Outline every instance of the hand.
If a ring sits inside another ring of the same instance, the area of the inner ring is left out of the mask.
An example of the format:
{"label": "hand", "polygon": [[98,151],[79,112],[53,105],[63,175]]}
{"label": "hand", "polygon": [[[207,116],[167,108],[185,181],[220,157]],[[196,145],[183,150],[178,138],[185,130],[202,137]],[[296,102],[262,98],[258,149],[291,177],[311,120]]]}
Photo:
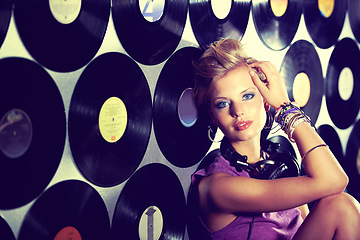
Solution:
{"label": "hand", "polygon": [[284,81],[282,80],[278,71],[270,62],[256,62],[249,65],[250,67],[258,69],[264,73],[266,77],[266,82],[261,81],[257,74],[256,74],[254,70],[250,70],[250,75],[254,83],[267,103],[269,104],[276,110],[281,107],[282,104],[290,101],[288,95],[285,85]]}

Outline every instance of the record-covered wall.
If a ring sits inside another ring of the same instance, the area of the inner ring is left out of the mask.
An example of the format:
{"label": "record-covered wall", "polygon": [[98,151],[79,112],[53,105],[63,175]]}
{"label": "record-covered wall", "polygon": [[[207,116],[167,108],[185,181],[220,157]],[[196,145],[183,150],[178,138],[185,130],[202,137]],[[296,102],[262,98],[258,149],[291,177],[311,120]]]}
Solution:
{"label": "record-covered wall", "polygon": [[[0,239],[109,239],[111,235],[115,239],[189,239],[186,229],[186,199],[191,175],[206,154],[219,146],[208,139],[208,119],[196,111],[191,100],[193,77],[192,60],[198,58],[205,46],[221,37],[241,39],[248,54],[259,60],[271,61],[279,70],[286,83],[290,99],[297,101],[315,124],[320,134],[331,148],[351,179],[347,190],[360,201],[360,113],[360,16],[360,1],[356,0],[304,0],[197,0],[140,0],[136,1],[124,0],[2,0],[0,6]],[[269,137],[286,144],[285,135],[279,132],[271,132]],[[219,132],[214,138],[222,138]]]}

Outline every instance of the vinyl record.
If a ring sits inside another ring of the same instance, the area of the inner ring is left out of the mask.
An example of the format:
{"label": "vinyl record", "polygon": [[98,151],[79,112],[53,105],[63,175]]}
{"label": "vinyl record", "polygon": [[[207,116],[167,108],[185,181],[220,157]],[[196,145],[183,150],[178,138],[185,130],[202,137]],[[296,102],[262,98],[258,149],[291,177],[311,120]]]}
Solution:
{"label": "vinyl record", "polygon": [[340,164],[343,165],[344,158],[344,154],[342,149],[342,145],[339,137],[335,129],[331,126],[327,124],[326,124],[319,126],[317,130],[319,134],[321,137],[329,147],[332,152],[337,159]]}
{"label": "vinyl record", "polygon": [[23,43],[32,57],[45,67],[54,71],[67,72],[76,70],[84,66],[94,57],[101,45],[106,31],[110,13],[110,0],[16,0],[14,12],[16,26]]}
{"label": "vinyl record", "polygon": [[188,167],[193,165],[200,161],[206,154],[212,143],[207,136],[210,120],[207,115],[198,113],[193,102],[194,72],[192,61],[198,59],[203,51],[193,47],[185,47],[174,53],[165,64],[158,79],[154,95],[154,112],[153,116],[155,136],[160,149],[168,161],[179,167]]}
{"label": "vinyl record", "polygon": [[219,0],[203,0],[199,1],[195,0],[190,0],[189,11],[190,22],[195,36],[200,46],[204,49],[208,47],[213,41],[219,40],[222,38],[230,38],[240,40],[243,36],[246,30],[249,18],[251,4],[251,0],[227,0],[223,1]]}
{"label": "vinyl record", "polygon": [[110,222],[106,206],[103,200],[98,192],[88,184],[84,182],[76,180],[67,180],[56,184],[45,191],[35,202],[31,207],[25,216],[19,232],[18,240],[62,240],[66,239],[79,240],[83,239],[90,240],[106,240],[110,239]]}
{"label": "vinyl record", "polygon": [[305,22],[308,32],[315,43],[319,48],[326,49],[330,47],[335,44],[339,37],[343,27],[345,19],[347,5],[345,0],[305,0],[304,3],[304,16]]}
{"label": "vinyl record", "polygon": [[184,193],[181,183],[175,173],[168,167],[162,164],[156,163],[152,163],[141,168],[128,180],[121,193],[115,207],[112,223],[112,240],[119,239],[135,240],[152,239],[160,240],[171,239],[184,239],[186,223],[186,206]]}
{"label": "vinyl record", "polygon": [[113,186],[121,183],[129,177],[136,169],[144,156],[148,143],[151,129],[152,117],[152,105],[150,91],[145,77],[139,66],[130,58],[124,54],[112,52],[104,54],[96,58],[85,68],[76,85],[70,102],[69,119],[69,138],[70,146],[75,163],[84,176],[93,183],[100,186]]}
{"label": "vinyl record", "polygon": [[288,50],[284,58],[280,68],[280,75],[285,82],[290,100],[298,103],[303,111],[311,118],[313,124],[316,123],[322,103],[322,97],[324,93],[324,81],[320,59],[313,45],[309,42],[305,40],[299,40],[292,44]]}
{"label": "vinyl record", "polygon": [[347,3],[347,9],[349,18],[350,26],[352,30],[354,36],[359,43],[360,41],[360,17],[359,13],[360,5],[360,1],[356,0],[348,0]]}
{"label": "vinyl record", "polygon": [[6,221],[0,215],[0,239],[5,240],[15,240],[15,238],[14,234],[12,230]]}
{"label": "vinyl record", "polygon": [[333,122],[338,128],[345,129],[351,126],[357,117],[360,107],[360,69],[358,65],[360,61],[360,51],[355,41],[349,38],[344,38],[336,44],[329,61],[326,77],[326,101],[329,114]]}
{"label": "vinyl record", "polygon": [[269,48],[273,50],[281,50],[287,47],[292,41],[297,31],[300,21],[301,13],[302,15],[303,1],[301,0],[279,1],[269,0],[252,0],[252,12],[254,24],[256,28],[258,34],[263,43]]}
{"label": "vinyl record", "polygon": [[112,15],[116,32],[119,39],[122,45],[128,54],[137,61],[146,65],[154,65],[162,62],[170,56],[179,44],[184,29],[187,16],[188,0],[174,0],[170,1],[162,0],[153,1],[145,0],[140,0],[136,1],[130,0],[112,0]]}
{"label": "vinyl record", "polygon": [[0,47],[2,45],[7,33],[11,17],[12,13],[13,4],[13,0],[4,0],[0,2]]}
{"label": "vinyl record", "polygon": [[346,148],[346,152],[344,164],[342,165],[349,178],[349,183],[347,187],[347,191],[352,195],[360,202],[360,188],[359,184],[360,180],[360,119],[355,124],[349,137]]}
{"label": "vinyl record", "polygon": [[269,138],[270,141],[274,143],[279,143],[280,145],[278,150],[281,152],[283,152],[288,151],[292,156],[296,157],[296,153],[290,141],[285,137],[281,135],[277,135]]}
{"label": "vinyl record", "polygon": [[28,203],[40,194],[46,187],[54,175],[61,160],[65,144],[66,128],[66,119],[64,105],[59,91],[55,83],[49,74],[40,66],[34,62],[26,59],[12,57],[14,58],[5,58],[0,60],[1,83],[0,92],[0,188],[2,193],[0,200],[0,209],[10,209],[19,207]]}

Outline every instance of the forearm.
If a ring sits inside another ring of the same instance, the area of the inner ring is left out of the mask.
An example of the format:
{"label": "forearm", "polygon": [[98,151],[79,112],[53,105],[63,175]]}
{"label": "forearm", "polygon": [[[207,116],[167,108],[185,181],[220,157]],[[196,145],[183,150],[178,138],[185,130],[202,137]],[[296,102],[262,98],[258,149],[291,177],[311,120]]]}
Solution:
{"label": "forearm", "polygon": [[[324,191],[325,194],[334,194],[343,191],[348,183],[348,179],[345,173],[335,157],[331,151],[327,146],[322,146],[324,142],[310,124],[304,123],[296,127],[293,133],[293,137],[298,147],[300,153],[302,157],[305,156],[302,160],[306,172],[309,177],[314,179],[314,183],[320,191]],[[313,148],[317,146],[321,147]]]}

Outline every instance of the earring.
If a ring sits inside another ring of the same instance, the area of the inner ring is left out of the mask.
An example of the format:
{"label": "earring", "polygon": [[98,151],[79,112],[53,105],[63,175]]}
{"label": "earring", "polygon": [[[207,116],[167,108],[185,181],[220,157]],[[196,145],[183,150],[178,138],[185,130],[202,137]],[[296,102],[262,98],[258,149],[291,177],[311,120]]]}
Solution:
{"label": "earring", "polygon": [[270,106],[269,105],[269,110],[267,111],[266,112],[267,117],[265,127],[264,125],[264,129],[271,129],[273,124],[273,120],[274,120],[270,110]]}
{"label": "earring", "polygon": [[211,142],[215,143],[219,143],[222,141],[216,140],[214,139],[216,132],[214,132],[213,127],[209,126],[208,127],[208,137]]}

